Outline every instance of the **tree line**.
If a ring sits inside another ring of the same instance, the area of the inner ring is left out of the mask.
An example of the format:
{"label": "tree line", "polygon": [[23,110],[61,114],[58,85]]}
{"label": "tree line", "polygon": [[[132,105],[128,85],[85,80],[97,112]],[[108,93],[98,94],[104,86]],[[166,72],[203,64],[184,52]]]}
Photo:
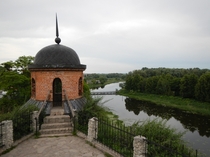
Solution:
{"label": "tree line", "polygon": [[0,89],[6,91],[7,93],[4,97],[0,99],[0,113],[6,113],[12,111],[15,107],[23,105],[30,97],[31,89],[30,91],[31,86],[30,73],[28,69],[28,65],[32,63],[34,59],[34,57],[30,56],[22,56],[17,59],[18,60],[5,62],[0,64]]}
{"label": "tree line", "polygon": [[109,73],[105,74],[99,73],[91,73],[87,74],[88,73],[84,74],[84,79],[91,87],[91,84],[98,85],[96,84],[104,85],[111,80],[115,80],[114,82],[122,80],[125,78],[125,74],[119,73]]}
{"label": "tree line", "polygon": [[190,68],[191,69],[159,68],[147,68],[145,67],[140,70],[135,70],[127,74],[125,80],[125,89],[131,91],[135,91],[144,93],[155,94],[174,96],[180,96],[184,98],[188,98],[195,99],[201,101],[210,102],[210,70],[208,69]]}

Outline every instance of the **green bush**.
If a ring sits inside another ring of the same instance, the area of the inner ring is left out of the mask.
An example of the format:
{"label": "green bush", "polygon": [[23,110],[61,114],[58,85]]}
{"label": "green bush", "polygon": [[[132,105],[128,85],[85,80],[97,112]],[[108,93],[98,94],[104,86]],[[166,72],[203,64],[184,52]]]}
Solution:
{"label": "green bush", "polygon": [[[167,156],[169,153],[171,157],[172,156],[173,156],[172,152],[167,150],[167,148],[168,148],[177,152],[181,154],[183,154],[187,155],[190,151],[191,157],[196,155],[195,154],[195,150],[192,149],[187,146],[187,144],[182,138],[185,133],[186,132],[178,132],[175,128],[171,128],[170,126],[166,124],[166,120],[155,119],[153,120],[147,120],[143,122],[137,122],[132,125],[132,130],[135,130],[135,134],[144,136],[145,137],[150,141],[148,145],[148,153],[153,155],[151,156]],[[175,156],[178,155],[174,153],[174,157]]]}

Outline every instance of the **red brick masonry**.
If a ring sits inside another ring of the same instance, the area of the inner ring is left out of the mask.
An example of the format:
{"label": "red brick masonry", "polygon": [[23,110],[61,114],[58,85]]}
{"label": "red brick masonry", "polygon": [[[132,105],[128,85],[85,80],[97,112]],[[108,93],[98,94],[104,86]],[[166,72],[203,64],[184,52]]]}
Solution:
{"label": "red brick masonry", "polygon": [[[32,98],[36,99],[37,100],[45,100],[49,90],[53,91],[53,82],[55,78],[59,78],[61,80],[62,84],[62,90],[65,90],[69,99],[76,99],[82,96],[79,93],[79,83],[82,78],[83,81],[83,70],[61,69],[31,69],[31,79],[34,79],[35,81],[35,92],[34,96],[32,93]],[[51,92],[51,100],[52,102],[52,97],[53,95]],[[33,86],[32,89],[33,91]]]}

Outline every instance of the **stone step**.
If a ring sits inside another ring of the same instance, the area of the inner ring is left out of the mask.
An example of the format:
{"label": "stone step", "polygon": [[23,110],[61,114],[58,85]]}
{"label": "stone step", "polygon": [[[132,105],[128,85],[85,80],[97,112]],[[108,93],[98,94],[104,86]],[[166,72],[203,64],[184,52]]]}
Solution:
{"label": "stone step", "polygon": [[52,137],[65,136],[72,136],[72,133],[61,133],[59,134],[41,134],[40,137]]}
{"label": "stone step", "polygon": [[72,121],[71,123],[70,116],[68,115],[63,115],[64,111],[63,109],[55,108],[57,109],[52,109],[51,112],[50,116],[46,116],[44,119],[44,124],[42,124],[40,132],[41,133],[41,137],[52,136],[65,136],[72,135],[72,129],[73,131],[72,125]]}
{"label": "stone step", "polygon": [[44,124],[53,123],[59,123],[70,122],[70,116],[66,115],[61,115],[59,116],[48,116],[44,118]]}
{"label": "stone step", "polygon": [[72,127],[72,123],[68,122],[64,122],[66,123],[50,123],[42,124],[41,129],[48,129],[59,128]]}
{"label": "stone step", "polygon": [[55,116],[64,115],[64,109],[52,109],[50,114],[51,116]]}
{"label": "stone step", "polygon": [[65,127],[67,128],[61,128],[47,129],[41,129],[40,131],[41,135],[52,134],[62,134],[69,133],[69,135],[72,131],[73,130],[72,127],[67,127],[69,128]]}

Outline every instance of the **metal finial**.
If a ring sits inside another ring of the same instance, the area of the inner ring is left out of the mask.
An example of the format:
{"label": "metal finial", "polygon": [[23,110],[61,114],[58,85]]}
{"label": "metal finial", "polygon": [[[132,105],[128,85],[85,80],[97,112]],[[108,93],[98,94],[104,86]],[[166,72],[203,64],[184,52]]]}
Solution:
{"label": "metal finial", "polygon": [[58,45],[61,41],[61,39],[59,37],[58,22],[57,21],[57,12],[56,14],[56,37],[55,41]]}

